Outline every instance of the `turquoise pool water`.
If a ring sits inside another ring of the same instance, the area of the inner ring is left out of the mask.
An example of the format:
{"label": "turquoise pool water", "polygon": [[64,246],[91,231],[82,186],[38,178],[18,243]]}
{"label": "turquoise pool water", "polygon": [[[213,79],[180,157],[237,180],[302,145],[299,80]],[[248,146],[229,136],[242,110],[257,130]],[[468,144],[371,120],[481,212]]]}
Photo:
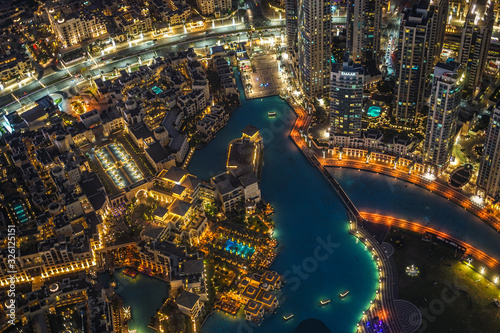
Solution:
{"label": "turquoise pool water", "polygon": [[224,247],[227,252],[233,253],[237,255],[245,258],[249,257],[255,252],[254,248],[231,240],[227,240]]}
{"label": "turquoise pool water", "polygon": [[[138,331],[136,333],[150,333],[155,332],[147,327],[152,317],[162,304],[164,299],[168,298],[169,292],[167,283],[163,281],[140,273],[134,278],[133,278],[122,273],[123,269],[114,271],[113,276],[117,280],[117,285],[115,292],[122,297],[125,307],[130,306],[132,313],[132,320],[129,324],[129,329]],[[99,276],[99,280],[105,287],[109,286],[110,276],[105,274]]]}
{"label": "turquoise pool water", "polygon": [[[266,318],[260,327],[255,327],[244,320],[241,312],[236,318],[222,313],[214,313],[200,330],[204,333],[292,332],[301,321],[310,318],[316,318],[324,322],[332,332],[352,333],[362,314],[375,294],[378,278],[370,253],[347,233],[347,216],[339,198],[323,177],[304,157],[289,137],[289,131],[296,118],[289,106],[278,97],[245,101],[233,114],[228,123],[207,146],[195,153],[188,170],[202,179],[206,179],[225,169],[227,147],[230,141],[241,136],[241,131],[246,125],[251,124],[260,128],[264,143],[264,164],[262,176],[262,197],[273,205],[275,212],[273,216],[276,226],[274,234],[279,243],[278,256],[271,268],[281,274],[286,274],[288,282],[282,290],[283,295],[279,297],[280,305],[276,314]],[[315,250],[327,241],[333,247],[319,253],[327,255],[324,261],[313,261]],[[337,296],[346,289],[350,290],[350,296],[341,302]],[[326,307],[318,307],[319,300],[332,298],[331,304]],[[296,314],[293,319],[285,322],[283,316],[290,313]],[[276,118],[268,118],[269,111],[276,111]],[[237,77],[238,84],[241,92],[241,81]],[[300,273],[293,273],[300,268]]]}
{"label": "turquoise pool water", "polygon": [[367,111],[368,116],[373,117],[377,117],[379,116],[381,112],[381,108],[377,106],[370,106]]}
{"label": "turquoise pool water", "polygon": [[16,217],[19,222],[22,223],[26,223],[29,219],[26,211],[21,203],[14,203],[13,205],[13,209]]}
{"label": "turquoise pool water", "polygon": [[164,91],[160,88],[156,86],[154,86],[150,89],[156,94],[159,94],[163,92]]}

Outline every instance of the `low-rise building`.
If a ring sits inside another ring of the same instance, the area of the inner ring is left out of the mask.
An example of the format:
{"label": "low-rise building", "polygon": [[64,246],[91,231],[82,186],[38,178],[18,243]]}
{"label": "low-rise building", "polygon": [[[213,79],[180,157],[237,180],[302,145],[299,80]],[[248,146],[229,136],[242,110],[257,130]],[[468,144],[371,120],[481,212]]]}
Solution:
{"label": "low-rise building", "polygon": [[175,157],[168,152],[159,142],[154,142],[147,145],[147,148],[145,150],[145,155],[147,159],[154,168],[156,172],[157,172],[163,169],[167,169],[173,166],[175,166],[176,162]]}
{"label": "low-rise building", "polygon": [[193,293],[183,290],[176,299],[176,303],[178,307],[181,312],[187,315],[191,318],[196,320],[200,318],[201,314],[203,313],[204,305],[201,301],[199,296]]}
{"label": "low-rise building", "polygon": [[27,56],[21,53],[14,51],[7,54],[2,54],[0,57],[0,81],[4,84],[8,81],[17,78],[21,78],[28,75],[28,73],[32,74],[33,68],[30,60]]}
{"label": "low-rise building", "polygon": [[225,172],[211,178],[210,181],[211,185],[215,188],[217,199],[222,203],[222,207],[225,213],[226,212],[233,210],[237,207],[239,203],[243,203],[247,200],[253,200],[257,202],[261,200],[261,195],[259,182],[256,176],[252,173],[237,177],[231,172]]}
{"label": "low-rise building", "polygon": [[101,13],[95,9],[91,12],[83,10],[78,12],[64,12],[60,9],[49,6],[46,8],[52,30],[59,41],[64,48],[78,44],[86,40],[99,37],[104,37],[107,33],[107,28]]}
{"label": "low-rise building", "polygon": [[369,151],[385,153],[396,156],[411,157],[413,152],[419,141],[417,137],[411,137],[404,135],[397,135],[385,141],[382,131],[374,129],[369,129],[361,132],[361,137],[356,137],[338,134],[332,134],[330,137],[330,143],[329,150],[331,150],[335,147],[360,149],[371,150]]}
{"label": "low-rise building", "polygon": [[140,8],[127,6],[123,8],[119,11],[119,15],[114,17],[114,21],[120,32],[131,37],[141,35],[139,34],[148,32],[152,30],[152,22],[151,18],[147,12],[144,12],[139,9]]}

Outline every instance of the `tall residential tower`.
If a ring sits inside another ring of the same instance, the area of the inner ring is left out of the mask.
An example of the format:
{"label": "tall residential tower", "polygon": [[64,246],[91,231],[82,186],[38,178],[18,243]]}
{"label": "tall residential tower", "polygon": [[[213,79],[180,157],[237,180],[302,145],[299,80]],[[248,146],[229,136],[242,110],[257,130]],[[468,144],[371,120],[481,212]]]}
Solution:
{"label": "tall residential tower", "polygon": [[453,62],[447,63],[439,63],[435,66],[434,73],[429,111],[427,121],[427,127],[424,148],[424,152],[425,162],[434,166],[440,174],[445,169],[449,163],[456,134],[458,115],[458,109],[460,104],[464,81],[464,74],[459,63]]}
{"label": "tall residential tower", "polygon": [[287,0],[286,6],[287,12],[287,32],[294,34],[296,30],[296,36],[288,36],[288,46],[291,47],[296,43],[296,54],[292,53],[294,60],[294,66],[295,76],[298,80],[300,88],[305,98],[309,100],[329,92],[329,82],[331,67],[331,36],[332,32],[331,15],[331,3],[327,0]]}
{"label": "tall residential tower", "polygon": [[332,70],[331,76],[330,95],[330,135],[342,135],[359,137],[361,133],[362,124],[363,89],[364,81],[364,70],[360,64],[353,64],[353,60],[349,61],[347,55],[343,64],[336,64]]}
{"label": "tall residential tower", "polygon": [[286,28],[287,36],[286,34],[287,42],[287,54],[292,55],[295,51],[297,39],[297,25],[298,21],[297,14],[298,6],[297,8],[298,0],[286,0],[285,6],[286,16]]}
{"label": "tall residential tower", "polygon": [[478,192],[494,200],[498,198],[500,182],[500,103],[497,104],[491,116],[486,136],[482,158],[476,183],[478,188]]}
{"label": "tall residential tower", "polygon": [[449,0],[436,0],[429,6],[429,10],[433,13],[432,17],[431,28],[431,32],[430,37],[429,44],[432,49],[428,51],[433,52],[428,56],[431,61],[427,67],[426,77],[428,77],[432,72],[435,65],[439,62],[443,47],[446,25],[448,14]]}
{"label": "tall residential tower", "polygon": [[493,28],[494,15],[493,14],[493,2],[489,0],[478,0],[472,2],[468,13],[466,17],[464,27],[462,31],[461,46],[459,56],[460,61],[462,65],[467,71],[467,84],[466,88],[471,91],[477,88],[480,84],[485,67]]}
{"label": "tall residential tower", "polygon": [[421,1],[418,5],[414,5],[411,9],[406,9],[402,15],[398,44],[398,62],[396,66],[396,72],[399,83],[397,89],[395,112],[397,122],[411,124],[415,123],[417,115],[420,111],[423,101],[426,66],[426,61],[430,27],[432,13],[427,10],[428,7],[425,1]]}
{"label": "tall residential tower", "polygon": [[382,10],[382,0],[347,0],[347,47],[354,61],[359,61],[364,62],[373,59],[378,59],[380,48],[380,34]]}

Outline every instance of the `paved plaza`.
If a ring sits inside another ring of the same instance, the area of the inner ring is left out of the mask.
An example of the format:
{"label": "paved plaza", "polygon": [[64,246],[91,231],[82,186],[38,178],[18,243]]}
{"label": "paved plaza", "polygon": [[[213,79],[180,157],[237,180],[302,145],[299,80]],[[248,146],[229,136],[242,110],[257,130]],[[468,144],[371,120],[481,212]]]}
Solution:
{"label": "paved plaza", "polygon": [[243,83],[245,87],[251,86],[251,90],[245,89],[246,96],[250,99],[255,98],[259,98],[278,95],[283,88],[283,81],[280,73],[278,69],[278,63],[277,56],[272,52],[274,54],[268,54],[263,52],[261,53],[253,53],[251,60],[253,71],[252,73],[242,73]]}

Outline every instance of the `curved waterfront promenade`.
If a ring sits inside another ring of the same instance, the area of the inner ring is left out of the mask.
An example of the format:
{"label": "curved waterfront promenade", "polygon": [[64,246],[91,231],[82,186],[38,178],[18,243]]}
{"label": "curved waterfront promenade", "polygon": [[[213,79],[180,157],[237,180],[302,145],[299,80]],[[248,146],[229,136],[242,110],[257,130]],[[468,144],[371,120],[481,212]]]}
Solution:
{"label": "curved waterfront promenade", "polygon": [[380,284],[375,301],[375,310],[372,306],[364,315],[357,330],[366,331],[365,325],[367,318],[366,314],[371,317],[378,316],[387,323],[390,332],[404,332],[405,329],[399,319],[395,304],[393,280],[393,271],[391,264],[381,246],[365,229],[358,227],[358,222],[368,221],[411,230],[420,233],[428,232],[466,248],[466,252],[495,271],[500,271],[500,263],[495,259],[469,244],[440,231],[413,222],[382,215],[360,212],[340,185],[324,167],[343,167],[379,173],[403,180],[419,186],[443,197],[459,205],[480,218],[495,230],[500,231],[500,222],[498,218],[472,202],[465,192],[457,190],[438,180],[434,181],[428,180],[415,173],[411,173],[411,168],[405,168],[395,163],[373,162],[367,163],[364,155],[357,159],[351,159],[335,157],[323,158],[320,149],[309,148],[301,133],[305,133],[311,121],[311,117],[302,108],[292,105],[298,116],[297,120],[290,134],[295,144],[299,147],[311,164],[316,165],[341,198],[349,214],[354,221],[350,225],[350,232],[364,242],[368,249],[372,252],[378,266],[380,274]]}
{"label": "curved waterfront promenade", "polygon": [[470,198],[462,191],[456,190],[436,180],[430,181],[406,170],[396,169],[386,164],[381,164],[373,162],[367,163],[363,161],[343,158],[344,159],[332,158],[324,158],[318,157],[319,162],[324,166],[335,167],[343,167],[379,173],[400,179],[422,187],[459,205],[480,218],[497,231],[500,231],[500,220],[495,216],[487,211],[483,208],[471,202]]}
{"label": "curved waterfront promenade", "polygon": [[335,190],[341,199],[349,215],[354,221],[350,220],[350,225],[349,232],[363,242],[372,255],[379,269],[379,287],[377,290],[377,295],[371,306],[364,312],[360,323],[358,323],[358,332],[363,332],[367,329],[365,323],[377,316],[386,323],[389,332],[397,333],[405,332],[398,318],[395,304],[394,289],[393,283],[394,279],[393,275],[394,270],[383,249],[373,236],[363,228],[358,227],[358,223],[365,221],[357,208],[340,185],[327,171],[324,164],[320,162],[315,151],[308,148],[300,133],[307,129],[313,117],[307,114],[305,110],[299,106],[289,103],[298,116],[290,134],[294,142],[301,150],[312,165],[316,165],[324,176]]}
{"label": "curved waterfront promenade", "polygon": [[500,262],[482,251],[463,241],[430,227],[424,226],[418,223],[413,222],[389,216],[382,215],[374,213],[360,212],[360,215],[365,219],[373,223],[396,227],[413,231],[424,235],[427,232],[438,236],[455,243],[467,249],[465,255],[470,255],[496,271],[500,271]]}
{"label": "curved waterfront promenade", "polygon": [[[262,174],[261,189],[264,198],[273,205],[275,228],[273,236],[279,242],[278,255],[272,266],[273,270],[285,275],[287,282],[279,299],[280,305],[275,314],[265,319],[260,328],[244,321],[241,313],[236,316],[215,312],[203,326],[202,332],[232,333],[243,332],[275,332],[292,333],[302,320],[314,318],[323,322],[332,332],[353,333],[361,319],[363,311],[367,311],[379,288],[379,271],[368,249],[348,233],[348,221],[342,201],[322,175],[316,171],[290,138],[290,132],[297,119],[290,107],[277,97],[247,100],[241,92],[242,105],[233,112],[228,123],[207,146],[195,153],[188,170],[202,179],[207,179],[225,168],[228,143],[241,135],[241,129],[250,124],[259,128],[264,141],[264,165]],[[311,266],[317,247],[325,241],[335,247],[327,259]],[[351,291],[349,296],[341,300],[337,296],[346,289]],[[328,306],[320,307],[319,302],[325,299],[333,300]],[[283,316],[292,313],[296,316],[292,319],[284,322]],[[269,110],[277,113],[276,118],[268,118]],[[376,301],[372,309],[379,306]]]}

